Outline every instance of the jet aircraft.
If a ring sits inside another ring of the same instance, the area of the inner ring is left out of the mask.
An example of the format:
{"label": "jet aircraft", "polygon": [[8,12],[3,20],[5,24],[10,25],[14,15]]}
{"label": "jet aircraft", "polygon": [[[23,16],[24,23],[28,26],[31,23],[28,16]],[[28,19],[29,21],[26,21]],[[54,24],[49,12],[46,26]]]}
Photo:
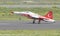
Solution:
{"label": "jet aircraft", "polygon": [[42,16],[38,14],[34,13],[30,11],[25,11],[21,12],[15,11],[10,12],[13,14],[15,14],[28,17],[28,18],[33,19],[33,25],[35,22],[35,20],[38,20],[38,24],[40,24],[41,21],[50,22],[55,22],[55,20],[53,18],[53,13],[54,12],[50,11],[44,16]]}

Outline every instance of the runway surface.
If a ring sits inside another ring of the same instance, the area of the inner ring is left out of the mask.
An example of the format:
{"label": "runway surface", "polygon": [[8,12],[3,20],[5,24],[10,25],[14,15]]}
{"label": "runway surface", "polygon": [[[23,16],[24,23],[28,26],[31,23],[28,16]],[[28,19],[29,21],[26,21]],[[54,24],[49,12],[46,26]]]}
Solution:
{"label": "runway surface", "polygon": [[42,21],[41,24],[37,24],[37,22],[34,24],[32,24],[32,21],[10,21],[4,20],[6,21],[0,21],[0,30],[41,30],[54,29],[60,29],[60,21],[56,21],[55,23],[45,22]]}

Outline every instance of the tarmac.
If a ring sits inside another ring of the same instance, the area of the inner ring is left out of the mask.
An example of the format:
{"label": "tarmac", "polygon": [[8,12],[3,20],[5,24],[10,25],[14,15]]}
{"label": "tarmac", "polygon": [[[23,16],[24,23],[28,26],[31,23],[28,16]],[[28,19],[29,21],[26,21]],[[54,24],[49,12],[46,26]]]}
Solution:
{"label": "tarmac", "polygon": [[60,21],[56,21],[55,23],[47,22],[40,21],[42,22],[39,24],[37,24],[37,20],[35,24],[32,23],[32,20],[28,21],[22,21],[16,20],[18,21],[10,20],[0,20],[0,30],[43,30],[56,29],[60,29]]}

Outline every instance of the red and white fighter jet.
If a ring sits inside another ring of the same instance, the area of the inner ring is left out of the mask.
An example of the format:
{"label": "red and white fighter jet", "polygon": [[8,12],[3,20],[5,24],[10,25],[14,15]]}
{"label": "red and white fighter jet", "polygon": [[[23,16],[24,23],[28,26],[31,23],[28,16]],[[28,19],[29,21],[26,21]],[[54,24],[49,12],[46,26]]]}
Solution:
{"label": "red and white fighter jet", "polygon": [[53,13],[54,12],[50,11],[44,16],[39,15],[35,13],[28,11],[21,12],[15,11],[14,11],[10,13],[15,14],[25,16],[31,19],[33,19],[33,23],[35,23],[35,20],[38,20],[38,25],[41,21],[50,22],[55,22],[55,20],[53,20]]}

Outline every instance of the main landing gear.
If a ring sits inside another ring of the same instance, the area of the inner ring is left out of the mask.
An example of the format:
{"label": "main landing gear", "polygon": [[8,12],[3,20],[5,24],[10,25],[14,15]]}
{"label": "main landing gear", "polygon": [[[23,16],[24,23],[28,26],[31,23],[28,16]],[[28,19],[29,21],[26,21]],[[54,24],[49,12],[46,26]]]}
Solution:
{"label": "main landing gear", "polygon": [[38,20],[38,24],[40,24],[40,21],[42,20]]}
{"label": "main landing gear", "polygon": [[[36,19],[34,19],[33,22],[34,25]],[[42,20],[38,20],[38,24],[40,24],[40,21]]]}
{"label": "main landing gear", "polygon": [[34,25],[36,19],[34,19],[33,22]]}

